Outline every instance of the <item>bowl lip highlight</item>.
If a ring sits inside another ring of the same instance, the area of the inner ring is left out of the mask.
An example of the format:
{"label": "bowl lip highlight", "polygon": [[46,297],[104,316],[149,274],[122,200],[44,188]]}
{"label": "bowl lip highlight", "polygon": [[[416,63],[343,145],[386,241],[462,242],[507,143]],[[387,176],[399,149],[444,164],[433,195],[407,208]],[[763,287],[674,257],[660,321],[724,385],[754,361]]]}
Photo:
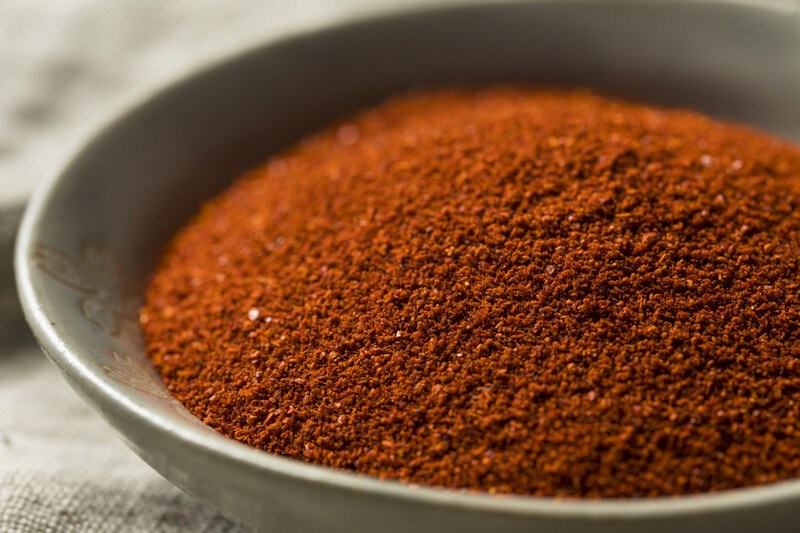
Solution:
{"label": "bowl lip highlight", "polygon": [[[199,81],[225,64],[285,42],[312,39],[329,31],[368,24],[390,17],[421,15],[431,12],[484,8],[504,8],[524,4],[599,4],[594,0],[503,0],[499,2],[472,0],[459,6],[449,3],[381,10],[362,16],[349,16],[291,30],[213,61],[149,92],[132,103],[123,106],[98,130],[87,138],[57,171],[48,176],[36,189],[26,209],[17,237],[14,262],[19,296],[25,316],[35,336],[50,360],[69,378],[70,384],[96,408],[112,409],[126,417],[134,417],[142,427],[177,441],[211,460],[272,475],[289,477],[329,489],[406,501],[411,503],[498,514],[586,520],[608,519],[623,520],[712,513],[784,502],[800,503],[800,479],[710,493],[635,499],[573,499],[520,495],[497,495],[428,486],[411,485],[289,459],[250,447],[215,433],[200,431],[179,416],[165,417],[135,401],[139,392],[119,386],[88,364],[81,352],[72,348],[59,327],[51,322],[41,303],[39,294],[46,291],[33,282],[30,250],[36,244],[40,227],[47,221],[48,207],[57,200],[58,186],[64,181],[79,179],[73,172],[74,165],[95,149],[99,141],[171,91]],[[800,15],[800,4],[783,0],[768,4],[753,0],[648,0],[650,4],[739,6],[784,15]],[[608,0],[613,5],[634,4],[636,0]],[[122,436],[126,432],[120,427],[114,427]]]}

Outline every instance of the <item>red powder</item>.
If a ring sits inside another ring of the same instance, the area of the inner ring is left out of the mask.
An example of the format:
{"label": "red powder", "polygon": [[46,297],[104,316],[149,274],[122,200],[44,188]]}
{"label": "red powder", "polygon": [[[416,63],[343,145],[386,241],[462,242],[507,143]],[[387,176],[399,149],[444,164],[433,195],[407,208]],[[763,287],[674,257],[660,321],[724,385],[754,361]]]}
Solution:
{"label": "red powder", "polygon": [[206,424],[243,443],[296,459],[402,481],[492,492],[569,497],[628,497],[688,494],[775,482],[800,476],[800,149],[760,133],[683,112],[654,109],[575,92],[542,92],[521,87],[479,91],[441,91],[402,96],[308,139],[251,172],[210,203],[171,241],[149,286],[141,316],[151,358],[172,393]]}

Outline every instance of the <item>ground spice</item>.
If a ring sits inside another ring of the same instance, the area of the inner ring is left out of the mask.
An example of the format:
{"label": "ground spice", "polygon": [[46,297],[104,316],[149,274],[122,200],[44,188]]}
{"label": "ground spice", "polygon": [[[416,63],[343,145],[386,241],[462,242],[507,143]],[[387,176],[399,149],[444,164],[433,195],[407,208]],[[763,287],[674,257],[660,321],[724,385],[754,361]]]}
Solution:
{"label": "ground spice", "polygon": [[485,491],[568,497],[628,497],[688,494],[768,483],[800,476],[800,149],[760,133],[683,112],[653,109],[582,93],[507,87],[480,91],[444,90],[404,95],[304,141],[248,174],[211,203],[173,240],[149,286],[141,316],[151,357],[171,392],[199,418],[225,435],[262,449],[301,460],[408,482]]}

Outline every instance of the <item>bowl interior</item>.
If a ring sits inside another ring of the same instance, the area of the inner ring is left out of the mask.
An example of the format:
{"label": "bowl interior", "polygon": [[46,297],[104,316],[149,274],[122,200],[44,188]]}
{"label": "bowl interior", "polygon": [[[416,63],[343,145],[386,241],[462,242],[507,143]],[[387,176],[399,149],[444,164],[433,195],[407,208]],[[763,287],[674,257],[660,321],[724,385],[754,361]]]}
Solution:
{"label": "bowl interior", "polygon": [[[134,435],[130,413],[195,440],[222,439],[170,399],[144,355],[137,314],[142,289],[165,241],[206,199],[246,169],[309,132],[356,109],[413,86],[507,82],[586,86],[611,94],[660,104],[693,108],[715,116],[752,124],[786,137],[800,139],[800,18],[791,3],[766,6],[720,2],[548,1],[463,6],[457,9],[429,9],[320,30],[259,47],[167,88],[125,114],[91,141],[64,171],[39,192],[27,214],[18,249],[18,273],[25,310],[41,344],[73,385],[108,417],[134,449],[175,482],[240,517],[235,504],[209,489],[195,486],[186,472],[171,471],[167,459],[154,456],[143,438]],[[602,507],[599,514],[622,512],[623,507]],[[800,495],[797,484],[793,483],[791,497]],[[259,524],[256,514],[242,519]],[[220,454],[237,454],[232,446]]]}

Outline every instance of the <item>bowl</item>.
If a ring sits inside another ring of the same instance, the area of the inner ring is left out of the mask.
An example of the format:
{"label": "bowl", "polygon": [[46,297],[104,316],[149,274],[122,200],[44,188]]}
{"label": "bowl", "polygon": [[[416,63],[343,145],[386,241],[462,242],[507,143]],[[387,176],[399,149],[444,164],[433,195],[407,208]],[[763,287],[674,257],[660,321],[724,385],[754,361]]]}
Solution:
{"label": "bowl", "polygon": [[755,125],[787,137],[800,138],[800,4],[708,1],[545,1],[474,3],[422,8],[340,23],[261,45],[175,83],[120,114],[38,190],[26,212],[17,243],[16,270],[20,297],[28,320],[42,348],[72,386],[112,424],[131,449],[176,486],[214,506],[231,519],[255,529],[272,531],[399,532],[491,531],[606,532],[659,531],[800,531],[800,480],[706,495],[630,500],[559,500],[539,497],[501,496],[405,485],[298,462],[244,446],[207,428],[170,397],[145,356],[137,315],[142,289],[164,243],[203,201],[249,167],[333,119],[415,85],[474,84],[508,81],[587,86],[619,96],[697,109],[715,116]]}

